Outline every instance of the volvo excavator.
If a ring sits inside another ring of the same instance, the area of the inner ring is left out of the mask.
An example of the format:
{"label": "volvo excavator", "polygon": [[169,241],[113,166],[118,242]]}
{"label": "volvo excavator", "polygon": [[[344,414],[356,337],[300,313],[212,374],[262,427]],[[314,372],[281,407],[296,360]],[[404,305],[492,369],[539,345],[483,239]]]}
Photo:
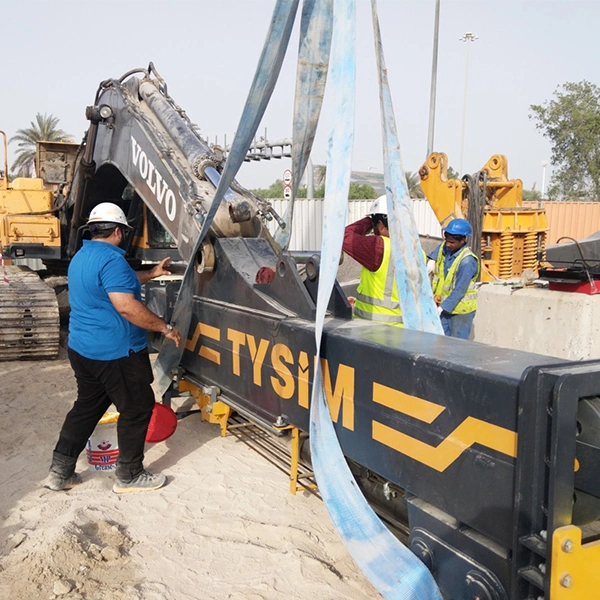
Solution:
{"label": "volvo excavator", "polygon": [[[572,362],[353,319],[349,301],[337,283],[329,300],[322,345],[323,386],[336,433],[354,477],[374,510],[428,568],[446,600],[552,600],[596,598],[600,587],[600,483],[600,361]],[[193,251],[224,166],[221,153],[204,142],[185,113],[168,94],[167,85],[151,65],[102,82],[86,115],[90,125],[81,147],[54,160],[63,179],[53,191],[5,178],[1,194],[24,199],[18,214],[3,215],[2,246],[6,257],[41,257],[50,272],[62,272],[87,235],[85,223],[93,207],[107,199],[120,205],[134,230],[126,242],[126,257],[137,268],[168,255],[194,267],[190,330],[171,390],[193,394],[205,420],[219,424],[225,434],[232,414],[242,416],[280,439],[291,439],[293,492],[309,484],[297,470],[299,460],[310,461],[309,406],[314,370],[314,322],[319,276],[319,255],[314,255],[300,268],[292,253],[283,251],[268,232],[266,222],[277,217],[269,204],[233,181],[197,254]],[[181,282],[177,278],[145,284],[145,303],[169,322]],[[14,274],[6,270],[2,290],[15,286]],[[259,277],[266,267],[273,277]]]}

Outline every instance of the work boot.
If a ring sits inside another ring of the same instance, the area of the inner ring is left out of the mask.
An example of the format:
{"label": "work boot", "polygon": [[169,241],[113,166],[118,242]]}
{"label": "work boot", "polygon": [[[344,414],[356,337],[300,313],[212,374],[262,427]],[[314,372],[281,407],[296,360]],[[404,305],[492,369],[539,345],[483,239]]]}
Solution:
{"label": "work boot", "polygon": [[78,484],[82,482],[80,475],[75,472],[67,478],[55,472],[51,471],[44,483],[45,488],[55,491],[65,491],[69,490]]}
{"label": "work boot", "polygon": [[55,451],[53,456],[49,474],[44,484],[45,488],[55,491],[59,491],[68,490],[80,483],[82,480],[79,474],[75,473],[75,466],[77,461],[77,457],[72,457],[61,454]]}
{"label": "work boot", "polygon": [[120,494],[134,492],[155,490],[165,485],[167,480],[166,476],[162,474],[153,474],[145,470],[142,471],[142,472],[129,482],[124,482],[117,477],[112,489],[114,493]]}

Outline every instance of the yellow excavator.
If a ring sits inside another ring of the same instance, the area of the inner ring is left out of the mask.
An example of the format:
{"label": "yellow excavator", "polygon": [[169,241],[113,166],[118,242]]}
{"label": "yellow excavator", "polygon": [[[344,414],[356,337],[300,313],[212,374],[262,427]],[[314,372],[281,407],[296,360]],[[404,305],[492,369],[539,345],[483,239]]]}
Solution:
{"label": "yellow excavator", "polygon": [[59,334],[59,312],[55,291],[43,282],[36,272],[27,267],[13,264],[21,259],[61,259],[61,223],[59,217],[61,205],[65,203],[65,186],[72,176],[78,144],[57,142],[42,142],[38,145],[36,164],[41,177],[31,178],[16,178],[10,183],[8,177],[7,148],[6,133],[0,131],[3,137],[4,159],[4,168],[0,182],[0,250],[2,261],[0,304],[0,360],[28,358],[32,359],[54,357],[58,354]]}
{"label": "yellow excavator", "polygon": [[522,199],[523,186],[521,179],[508,179],[508,162],[506,156],[498,154],[491,157],[479,172],[456,179],[448,179],[448,159],[446,153],[431,153],[419,171],[422,189],[442,228],[455,217],[466,218],[474,229],[470,248],[481,258],[482,270],[481,281],[489,281],[518,277],[528,269],[536,273],[540,262],[544,260],[548,224],[545,209],[524,207]]}

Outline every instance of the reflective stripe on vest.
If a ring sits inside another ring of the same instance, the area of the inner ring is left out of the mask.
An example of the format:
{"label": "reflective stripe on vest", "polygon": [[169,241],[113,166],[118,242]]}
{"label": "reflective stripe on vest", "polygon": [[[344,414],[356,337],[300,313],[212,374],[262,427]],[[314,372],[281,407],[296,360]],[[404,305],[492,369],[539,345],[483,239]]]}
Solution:
{"label": "reflective stripe on vest", "polygon": [[465,294],[450,314],[467,314],[477,310],[477,291],[476,282],[479,274],[480,263],[478,258],[467,245],[461,250],[451,266],[446,277],[444,274],[445,258],[443,242],[440,246],[436,262],[436,267],[432,285],[434,294],[440,296],[440,305],[449,297],[455,287],[456,275],[459,265],[464,258],[471,256],[477,261],[477,270],[475,275],[471,280]]}
{"label": "reflective stripe on vest", "polygon": [[403,322],[395,278],[394,264],[391,258],[391,246],[389,238],[381,235],[384,245],[384,249],[382,261],[377,271],[373,272],[363,267],[361,273],[354,309],[354,315],[361,318],[397,326],[402,326]]}

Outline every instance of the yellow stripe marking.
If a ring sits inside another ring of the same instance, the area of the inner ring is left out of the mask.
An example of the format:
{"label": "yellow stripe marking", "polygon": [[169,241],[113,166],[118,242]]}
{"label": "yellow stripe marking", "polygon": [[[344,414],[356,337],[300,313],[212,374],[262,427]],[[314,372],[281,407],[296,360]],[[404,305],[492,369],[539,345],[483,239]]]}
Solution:
{"label": "yellow stripe marking", "polygon": [[468,448],[477,443],[512,457],[516,457],[517,451],[517,433],[480,420],[473,417],[468,417],[436,447],[427,444],[376,421],[373,421],[372,435],[373,439],[440,472],[446,470]]}
{"label": "yellow stripe marking", "polygon": [[374,382],[373,387],[373,400],[377,403],[430,424],[445,410],[445,407],[439,405]]}
{"label": "yellow stripe marking", "polygon": [[[216,341],[220,341],[220,329],[203,323],[199,322],[196,327],[192,338],[186,342],[185,349],[192,351],[195,349],[199,337],[202,335]],[[215,363],[220,365],[220,352],[214,350],[202,345],[198,353],[202,357]]]}

